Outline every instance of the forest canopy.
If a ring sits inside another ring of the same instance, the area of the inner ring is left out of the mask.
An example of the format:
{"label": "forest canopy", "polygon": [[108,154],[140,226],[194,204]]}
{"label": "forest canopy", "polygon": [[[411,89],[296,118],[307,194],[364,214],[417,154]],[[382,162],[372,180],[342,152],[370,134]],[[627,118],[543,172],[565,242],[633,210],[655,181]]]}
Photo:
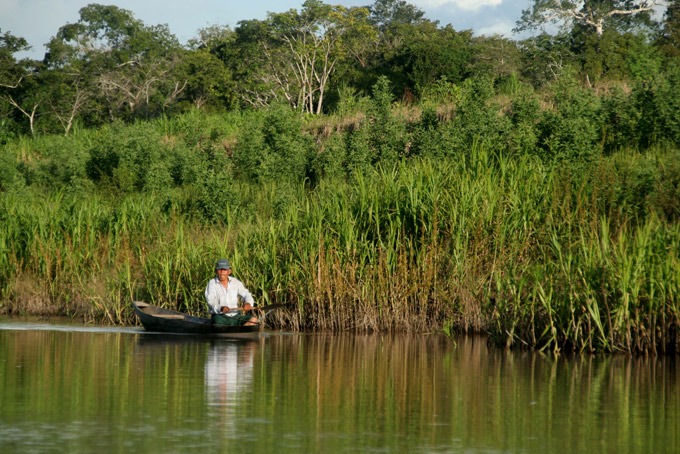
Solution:
{"label": "forest canopy", "polygon": [[[43,60],[17,59],[13,56],[28,47],[26,40],[7,31],[0,35],[0,117],[2,121],[1,141],[19,135],[43,133],[70,133],[74,127],[96,127],[118,121],[128,122],[178,114],[194,109],[217,112],[264,107],[283,102],[299,112],[317,115],[338,111],[348,93],[370,97],[373,86],[382,77],[386,77],[397,100],[418,101],[433,87],[444,82],[458,85],[470,79],[488,78],[496,87],[511,79],[525,83],[538,91],[568,73],[584,83],[606,85],[613,80],[631,85],[643,78],[653,77],[677,66],[678,42],[678,1],[604,2],[597,0],[570,2],[535,0],[517,21],[516,31],[532,30],[535,35],[519,41],[499,36],[476,36],[469,30],[457,30],[424,17],[423,11],[403,0],[376,0],[374,4],[350,8],[314,0],[306,0],[299,11],[272,12],[263,20],[243,20],[234,28],[216,25],[200,30],[187,45],[181,45],[166,25],[146,25],[130,12],[112,5],[90,4],[80,10],[78,22],[61,25],[47,45]],[[545,24],[559,24],[559,32],[551,35],[542,31]]]}

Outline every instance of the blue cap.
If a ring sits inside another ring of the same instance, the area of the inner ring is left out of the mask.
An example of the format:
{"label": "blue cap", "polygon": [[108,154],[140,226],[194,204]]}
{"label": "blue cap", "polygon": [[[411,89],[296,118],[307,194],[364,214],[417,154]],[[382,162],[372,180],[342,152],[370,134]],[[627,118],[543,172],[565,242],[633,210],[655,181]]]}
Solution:
{"label": "blue cap", "polygon": [[225,269],[231,269],[231,266],[229,261],[225,259],[219,259],[216,263],[216,270]]}

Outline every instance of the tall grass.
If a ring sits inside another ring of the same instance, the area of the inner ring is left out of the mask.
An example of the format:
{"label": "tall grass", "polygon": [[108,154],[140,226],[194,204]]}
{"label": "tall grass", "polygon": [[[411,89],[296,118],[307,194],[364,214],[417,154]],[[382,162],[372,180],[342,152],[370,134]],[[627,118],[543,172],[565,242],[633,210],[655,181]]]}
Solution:
{"label": "tall grass", "polygon": [[[194,313],[203,312],[202,292],[217,257],[231,258],[237,276],[246,282],[261,303],[288,303],[293,307],[270,320],[278,326],[292,329],[431,332],[440,331],[486,331],[498,345],[528,347],[554,351],[598,351],[665,352],[678,351],[680,264],[680,228],[670,192],[653,181],[643,198],[619,184],[638,181],[619,154],[596,161],[586,168],[548,165],[531,156],[507,157],[479,146],[447,159],[413,161],[356,173],[349,179],[324,179],[312,190],[288,183],[232,184],[238,194],[223,220],[207,223],[182,212],[181,196],[153,193],[107,197],[95,194],[4,192],[0,195],[0,280],[4,313],[61,313],[114,323],[133,323],[129,302],[136,298]],[[652,176],[678,158],[678,150],[660,150],[656,155],[634,157],[637,166],[652,169]]]}

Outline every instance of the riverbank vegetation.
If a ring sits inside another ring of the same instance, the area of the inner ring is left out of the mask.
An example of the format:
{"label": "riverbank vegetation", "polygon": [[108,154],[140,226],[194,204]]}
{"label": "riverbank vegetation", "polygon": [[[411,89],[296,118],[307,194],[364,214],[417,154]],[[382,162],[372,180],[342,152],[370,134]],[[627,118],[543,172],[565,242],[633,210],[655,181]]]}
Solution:
{"label": "riverbank vegetation", "polygon": [[[501,38],[479,38],[424,20],[417,10],[402,2],[378,1],[373,5],[370,31],[386,46],[395,33],[426,27],[428,37],[371,57],[372,66],[351,66],[326,89],[302,87],[294,98],[265,84],[241,89],[264,103],[256,108],[233,100],[227,105],[193,103],[191,108],[130,110],[125,116],[105,105],[104,97],[80,112],[65,134],[56,134],[47,112],[21,126],[22,115],[6,118],[0,162],[0,310],[5,313],[59,314],[112,323],[134,323],[129,301],[137,299],[193,313],[204,311],[202,293],[217,258],[227,257],[261,303],[287,303],[291,309],[277,313],[273,323],[285,329],[435,332],[485,332],[496,345],[564,351],[610,351],[672,353],[679,351],[680,229],[680,73],[673,33],[627,32],[610,27],[607,39],[630,44],[628,54],[602,37],[596,46],[612,46],[607,53],[577,53],[575,36],[587,43],[583,30],[516,43]],[[283,16],[271,15],[268,21],[248,21],[226,36],[220,51],[198,46],[193,56],[205,51],[233,64],[238,61],[231,53],[264,27],[283,27]],[[377,14],[387,5],[399,5],[412,16],[406,22]],[[514,69],[487,63],[505,45],[504,55],[518,59]],[[302,11],[310,14],[325,5],[307,1]],[[225,87],[201,93],[209,98],[209,93],[238,93]],[[427,49],[448,49],[446,55],[422,51]],[[558,54],[570,59],[551,66]],[[666,23],[675,19],[672,1]]]}

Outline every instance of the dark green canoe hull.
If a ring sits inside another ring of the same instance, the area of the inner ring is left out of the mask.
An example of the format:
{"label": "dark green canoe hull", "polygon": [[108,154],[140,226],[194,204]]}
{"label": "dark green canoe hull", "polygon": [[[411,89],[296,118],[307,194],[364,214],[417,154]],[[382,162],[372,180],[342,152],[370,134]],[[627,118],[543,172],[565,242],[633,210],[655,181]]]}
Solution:
{"label": "dark green canoe hull", "polygon": [[144,329],[149,332],[183,334],[210,335],[215,335],[231,337],[241,337],[250,338],[259,336],[263,329],[263,325],[261,324],[250,326],[229,326],[213,324],[210,318],[198,317],[163,308],[139,301],[134,301],[133,306],[136,314]]}

